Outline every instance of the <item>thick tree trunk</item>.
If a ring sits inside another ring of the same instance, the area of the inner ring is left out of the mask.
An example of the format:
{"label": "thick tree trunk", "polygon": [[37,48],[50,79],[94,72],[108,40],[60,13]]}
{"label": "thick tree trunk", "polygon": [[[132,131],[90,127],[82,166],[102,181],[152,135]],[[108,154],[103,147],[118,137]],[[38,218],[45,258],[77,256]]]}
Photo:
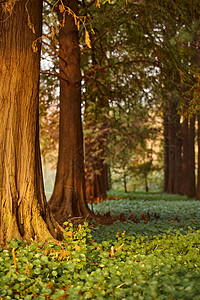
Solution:
{"label": "thick tree trunk", "polygon": [[62,231],[51,215],[45,199],[43,185],[39,145],[38,106],[40,59],[40,51],[33,53],[32,44],[34,40],[41,36],[42,10],[42,1],[38,0],[32,1],[21,0],[21,1],[12,2],[13,6],[12,12],[6,12],[4,4],[0,4],[0,55],[1,59],[0,70],[0,118],[1,122],[0,133],[0,244],[5,245],[6,241],[15,238],[21,238],[25,239],[29,242],[34,238],[44,241],[49,237],[58,238],[62,238]]}
{"label": "thick tree trunk", "polygon": [[[83,151],[83,139],[81,115],[81,83],[80,60],[80,53],[77,28],[74,21],[74,18],[66,12],[64,26],[60,28],[59,36],[60,52],[60,74],[62,79],[60,81],[60,116],[59,139],[59,150],[57,171],[54,189],[51,199],[49,200],[49,204],[56,219],[61,223],[69,217],[78,216],[88,217],[93,215],[86,204],[85,195],[84,160]],[[63,4],[69,7],[77,16],[78,12],[78,0],[73,0],[69,1],[65,0]],[[63,15],[59,14],[60,23],[63,21]]]}
{"label": "thick tree trunk", "polygon": [[181,170],[182,165],[181,156],[181,146],[182,140],[181,142],[180,123],[180,118],[177,112],[177,102],[173,98],[171,93],[169,93],[169,100],[170,100],[168,104],[165,108],[164,115],[164,145],[165,155],[164,160],[165,158],[164,179],[164,188],[165,192],[172,193],[180,193],[181,189]]}

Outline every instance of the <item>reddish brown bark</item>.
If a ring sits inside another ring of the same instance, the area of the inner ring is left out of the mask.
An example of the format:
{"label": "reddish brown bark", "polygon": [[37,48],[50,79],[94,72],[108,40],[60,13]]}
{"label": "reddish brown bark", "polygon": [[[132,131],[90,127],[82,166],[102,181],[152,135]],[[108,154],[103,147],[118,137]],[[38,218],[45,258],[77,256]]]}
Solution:
{"label": "reddish brown bark", "polygon": [[6,241],[15,238],[21,238],[25,239],[29,242],[36,238],[44,242],[49,237],[58,238],[62,238],[62,231],[51,215],[46,202],[43,185],[39,145],[38,106],[40,59],[40,50],[34,53],[32,47],[32,42],[41,36],[42,10],[42,1],[38,0],[22,1],[11,2],[13,3],[12,11],[6,12],[4,4],[0,4],[0,37],[0,55],[1,59],[0,70],[0,118],[1,122],[0,135],[0,240],[2,245],[5,245]]}
{"label": "reddish brown bark", "polygon": [[182,160],[182,186],[181,193],[188,196],[189,197],[195,197],[196,190],[195,185],[195,117],[193,117],[188,121],[186,118],[183,124],[182,133],[183,139]]}
{"label": "reddish brown bark", "polygon": [[194,197],[196,196],[195,179],[195,139],[195,116],[191,118],[189,124],[189,131],[188,150],[188,181],[189,179],[188,185],[189,185],[187,194],[189,198],[190,197]]}
{"label": "reddish brown bark", "polygon": [[108,173],[108,166],[101,161],[99,165],[98,166],[99,168],[97,169],[97,165],[96,168],[97,171],[98,169],[98,174],[93,174],[92,178],[87,178],[87,173],[86,176],[86,198],[88,202],[93,201],[96,199],[105,199],[107,190],[109,190]]}
{"label": "reddish brown bark", "polygon": [[169,93],[169,98],[170,102],[166,105],[164,113],[164,145],[165,155],[164,160],[165,158],[164,177],[164,188],[165,192],[172,193],[180,193],[181,189],[181,170],[182,172],[181,163],[181,147],[180,124],[180,118],[177,112],[177,104],[172,97],[171,93]]}
{"label": "reddish brown bark", "polygon": [[[80,52],[77,28],[74,21],[74,18],[66,12],[64,26],[60,28],[59,37],[60,53],[60,74],[62,79],[60,81],[60,115],[59,138],[59,150],[57,171],[54,189],[52,196],[49,202],[52,211],[56,219],[61,223],[69,217],[76,216],[81,216],[86,218],[93,215],[86,204],[85,191],[84,164],[83,147],[83,138],[81,116],[81,83],[80,60]],[[68,1],[64,0],[63,4],[69,7],[78,16],[78,0]],[[60,22],[63,22],[63,15],[59,14]]]}
{"label": "reddish brown bark", "polygon": [[174,144],[175,144],[175,177],[174,188],[174,192],[175,194],[179,194],[181,193],[182,181],[182,162],[181,153],[182,141],[181,130],[180,121],[180,117],[177,112],[176,115],[176,136]]}
{"label": "reddish brown bark", "polygon": [[189,157],[188,148],[188,121],[189,120],[185,119],[182,125],[182,183],[181,194],[186,195],[189,187],[188,172],[188,155]]}
{"label": "reddish brown bark", "polygon": [[165,107],[164,116],[164,191],[166,192],[170,192],[168,191],[169,181],[169,118],[168,113],[166,108]]}
{"label": "reddish brown bark", "polygon": [[176,173],[175,175],[175,143],[176,135],[175,120],[174,116],[175,118],[176,111],[174,107],[170,109],[169,135],[169,175],[168,186],[168,190],[170,193],[174,193],[175,192],[174,187]]}
{"label": "reddish brown bark", "polygon": [[197,186],[196,199],[199,200],[200,200],[200,115],[198,115],[198,130],[197,135],[198,151],[198,167],[197,182]]}

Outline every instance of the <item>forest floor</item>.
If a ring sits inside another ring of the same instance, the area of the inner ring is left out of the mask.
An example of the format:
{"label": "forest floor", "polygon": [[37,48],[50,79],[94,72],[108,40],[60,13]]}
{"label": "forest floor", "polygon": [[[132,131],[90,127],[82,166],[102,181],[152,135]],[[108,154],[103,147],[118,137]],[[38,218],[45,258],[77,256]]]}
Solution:
{"label": "forest floor", "polygon": [[7,249],[0,249],[0,299],[34,299],[38,300],[55,299],[134,299],[189,299],[200,300],[200,202],[183,196],[158,193],[123,193],[112,191],[108,196],[106,200],[99,203],[93,204],[93,209],[97,217],[95,221],[78,223],[72,221],[65,223],[66,238],[61,246],[55,245],[52,240],[45,245],[33,242],[30,246],[23,241],[14,240],[9,243]]}

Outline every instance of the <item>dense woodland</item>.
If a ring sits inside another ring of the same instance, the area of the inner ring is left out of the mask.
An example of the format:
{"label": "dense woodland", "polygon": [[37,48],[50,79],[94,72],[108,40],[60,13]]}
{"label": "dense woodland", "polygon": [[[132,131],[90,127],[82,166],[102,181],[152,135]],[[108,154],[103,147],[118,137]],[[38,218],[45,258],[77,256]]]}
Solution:
{"label": "dense woodland", "polygon": [[[116,174],[126,192],[131,181],[143,180],[147,192],[149,190],[148,177],[164,175],[162,186],[165,192],[185,195],[200,198],[200,155],[199,86],[200,38],[199,19],[200,1],[142,1],[103,1],[83,0],[41,1],[9,0],[0,2],[0,56],[1,60],[0,73],[0,117],[1,121],[0,138],[0,236],[2,245],[11,238],[38,239],[43,241],[49,237],[62,240],[63,229],[55,220],[61,224],[71,217],[95,218],[94,214],[89,208],[86,200],[91,201],[105,197],[113,182],[113,174]],[[48,204],[45,196],[42,171],[41,155],[44,163],[50,163],[56,167],[56,178],[53,192]]]}
{"label": "dense woodland", "polygon": [[[149,177],[159,178],[160,187],[166,192],[186,195],[199,198],[198,159],[198,140],[199,64],[199,28],[198,3],[176,3],[169,1],[162,5],[154,1],[130,1],[126,3],[118,1],[105,1],[103,6],[97,1],[79,3],[79,19],[74,16],[69,16],[71,9],[75,10],[69,5],[67,13],[72,22],[77,23],[80,48],[80,66],[82,82],[82,104],[81,108],[84,137],[84,157],[86,185],[86,199],[92,201],[105,198],[106,192],[118,180],[125,191],[142,182],[145,189],[149,190]],[[63,133],[58,143],[58,115],[60,109],[60,117],[62,121],[62,86],[59,99],[55,104],[55,96],[57,87],[64,79],[59,72],[57,52],[62,57],[60,41],[64,28],[57,30],[57,23],[53,24],[45,17],[45,39],[42,50],[44,60],[46,56],[52,62],[50,71],[49,66],[42,69],[41,84],[41,125],[42,153],[45,162],[49,161],[55,165],[56,152],[60,144],[71,140],[69,131],[64,133],[64,125],[60,124]],[[49,204],[58,206],[69,196],[60,193],[57,188],[64,175],[60,175],[59,166],[64,162],[60,151],[59,153],[56,184]],[[72,107],[65,104],[64,108],[69,107],[64,113],[66,122],[71,116]],[[45,9],[49,11],[48,18],[52,11],[52,4],[45,2]],[[61,12],[60,22],[65,22]],[[63,143],[59,150],[64,149]],[[57,71],[57,80],[54,79]],[[76,78],[81,75],[76,74]]]}

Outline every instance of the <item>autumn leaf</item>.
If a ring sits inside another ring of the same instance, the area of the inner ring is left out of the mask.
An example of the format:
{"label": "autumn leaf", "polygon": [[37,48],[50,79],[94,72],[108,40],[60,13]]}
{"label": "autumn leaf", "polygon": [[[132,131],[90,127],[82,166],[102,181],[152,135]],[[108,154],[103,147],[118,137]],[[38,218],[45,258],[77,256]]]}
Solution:
{"label": "autumn leaf", "polygon": [[69,231],[67,233],[68,237],[73,238],[73,232]]}
{"label": "autumn leaf", "polygon": [[116,253],[118,251],[122,251],[122,249],[124,245],[124,242],[122,245],[115,249]]}
{"label": "autumn leaf", "polygon": [[77,244],[75,244],[75,249],[76,251],[80,251],[81,249],[81,247]]}
{"label": "autumn leaf", "polygon": [[96,5],[99,9],[100,8],[100,4],[99,0],[96,0]]}
{"label": "autumn leaf", "polygon": [[114,256],[115,251],[115,247],[113,246],[112,245],[110,252],[110,256],[112,259],[115,255]]}
{"label": "autumn leaf", "polygon": [[86,29],[85,32],[85,42],[88,47],[91,48],[91,43],[88,31]]}

